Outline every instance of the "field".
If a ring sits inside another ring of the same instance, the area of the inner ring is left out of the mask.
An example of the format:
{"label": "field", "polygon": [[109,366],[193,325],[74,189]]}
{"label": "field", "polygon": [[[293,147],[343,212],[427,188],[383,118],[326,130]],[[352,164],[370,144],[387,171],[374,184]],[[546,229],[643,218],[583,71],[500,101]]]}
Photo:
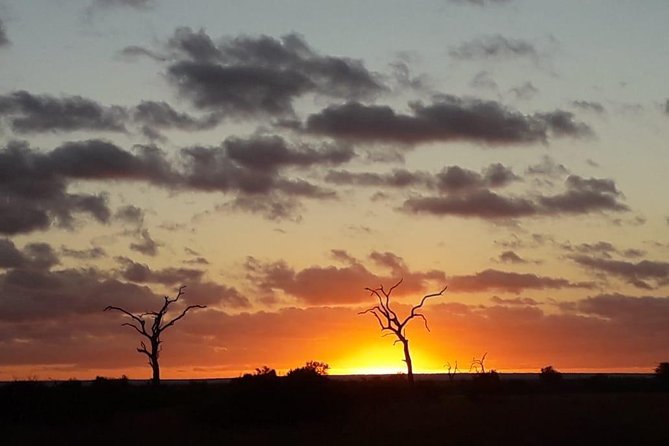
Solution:
{"label": "field", "polygon": [[652,379],[595,377],[549,383],[529,380],[504,381],[473,379],[452,382],[423,380],[410,387],[398,376],[349,381],[322,378],[293,380],[283,378],[234,380],[228,383],[190,383],[156,387],[132,385],[122,380],[98,380],[86,386],[77,381],[48,385],[37,382],[15,382],[0,387],[0,425],[4,445],[60,444],[114,445],[122,444],[199,445],[311,444],[316,445],[576,445],[656,445],[669,444],[669,387]]}

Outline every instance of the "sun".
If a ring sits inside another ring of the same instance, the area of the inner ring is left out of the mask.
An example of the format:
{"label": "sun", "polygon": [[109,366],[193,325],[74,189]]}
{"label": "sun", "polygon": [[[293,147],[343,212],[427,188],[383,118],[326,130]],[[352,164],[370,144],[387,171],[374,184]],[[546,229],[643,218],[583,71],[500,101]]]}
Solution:
{"label": "sun", "polygon": [[[389,375],[408,372],[406,366],[403,360],[403,355],[400,349],[385,345],[383,346],[366,346],[359,349],[353,353],[336,361],[337,366],[331,369],[331,374],[336,375]],[[435,373],[435,367],[431,358],[417,348],[412,354],[415,373]]]}

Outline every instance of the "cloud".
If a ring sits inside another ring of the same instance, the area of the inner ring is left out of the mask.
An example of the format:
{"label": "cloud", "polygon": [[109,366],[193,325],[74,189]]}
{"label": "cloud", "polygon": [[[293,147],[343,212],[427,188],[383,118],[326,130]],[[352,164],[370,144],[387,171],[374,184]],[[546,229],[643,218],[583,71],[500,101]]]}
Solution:
{"label": "cloud", "polygon": [[532,99],[535,95],[539,93],[539,90],[530,82],[528,81],[523,84],[517,87],[511,88],[510,92],[514,94],[515,98],[519,100],[528,100]]}
{"label": "cloud", "polygon": [[379,186],[388,187],[404,188],[414,186],[429,186],[434,184],[434,179],[432,175],[426,172],[418,171],[413,172],[405,169],[395,169],[389,173],[361,172],[353,172],[345,170],[330,170],[325,177],[326,182],[339,185],[349,185],[379,187]]}
{"label": "cloud", "polygon": [[4,149],[0,150],[0,190],[4,198],[0,202],[0,232],[9,235],[46,229],[54,223],[61,227],[72,228],[74,214],[85,213],[90,215],[100,222],[107,222],[110,217],[106,195],[76,194],[67,192],[67,182],[60,170],[63,166],[57,166],[58,160],[32,149],[24,143],[10,142]]}
{"label": "cloud", "polygon": [[137,10],[145,10],[153,7],[154,0],[95,0],[91,6],[91,7],[96,8],[129,8]]}
{"label": "cloud", "polygon": [[[311,48],[302,37],[296,34],[290,34],[278,39],[264,35],[255,37],[243,36],[215,42],[202,30],[195,32],[189,28],[178,28],[168,43],[168,50],[171,54],[167,71],[168,77],[181,94],[189,99],[199,108],[223,113],[226,117],[271,116],[293,115],[293,101],[306,94],[311,93],[336,98],[370,98],[386,90],[376,75],[367,70],[360,61],[348,58],[320,55]],[[141,53],[135,48],[134,54]]]}
{"label": "cloud", "polygon": [[590,112],[599,113],[597,114],[602,114],[606,112],[606,110],[602,104],[598,102],[580,100],[576,100],[571,102],[572,106],[583,111]]}
{"label": "cloud", "polygon": [[617,189],[614,181],[609,179],[585,178],[574,175],[570,175],[565,182],[567,190],[563,193],[551,196],[540,197],[539,202],[543,208],[543,213],[548,214],[579,214],[602,211],[611,211],[616,212],[629,211],[629,207],[619,201],[622,195]]}
{"label": "cloud", "polygon": [[526,174],[531,175],[536,175],[551,178],[563,178],[567,176],[570,172],[564,165],[556,162],[552,158],[548,156],[544,156],[539,164],[534,165],[530,166],[526,169]]}
{"label": "cloud", "polygon": [[162,139],[162,136],[158,133],[158,129],[177,129],[185,131],[196,131],[210,129],[218,125],[221,120],[221,116],[217,114],[210,114],[200,118],[194,117],[186,113],[176,111],[167,103],[163,101],[143,101],[133,110],[133,117],[134,121],[142,124],[142,133],[151,139]]}
{"label": "cloud", "polygon": [[498,86],[497,82],[493,79],[490,73],[486,71],[480,71],[471,80],[469,85],[474,88],[480,88],[492,90],[497,90]]}
{"label": "cloud", "polygon": [[463,217],[473,217],[487,219],[505,219],[532,216],[537,214],[536,204],[527,198],[505,197],[488,190],[481,190],[465,195],[422,197],[412,197],[404,202],[403,209],[408,212],[417,214],[422,213],[437,215],[451,215]]}
{"label": "cloud", "polygon": [[10,45],[10,41],[7,35],[4,23],[1,18],[0,21],[0,48]]}
{"label": "cloud", "polygon": [[127,116],[125,109],[117,106],[105,107],[92,100],[78,96],[68,96],[59,98],[47,95],[34,95],[24,90],[20,90],[0,96],[0,117],[8,118],[12,129],[15,133],[24,134],[57,131],[93,131],[126,132],[125,123]]}
{"label": "cloud", "polygon": [[566,279],[541,276],[529,273],[521,273],[507,272],[491,269],[487,269],[473,275],[453,276],[448,279],[449,290],[457,292],[471,292],[500,291],[514,293],[519,293],[525,290],[530,289],[542,290],[547,289],[573,289],[577,288],[588,289],[595,288],[591,282],[572,282]]}
{"label": "cloud", "polygon": [[525,115],[505,107],[498,102],[459,98],[452,96],[438,96],[429,106],[419,102],[410,103],[411,114],[398,114],[389,106],[366,105],[356,102],[330,106],[318,113],[310,115],[306,121],[304,130],[309,133],[360,142],[384,142],[404,144],[413,144],[440,141],[467,141],[490,145],[500,145],[546,143],[550,136],[561,137],[565,136],[578,138],[589,136],[592,132],[586,124],[575,121],[572,114],[559,110],[553,112]]}
{"label": "cloud", "polygon": [[93,269],[66,269],[55,271],[41,270],[30,268],[15,268],[0,276],[0,320],[11,321],[42,319],[52,319],[73,314],[87,314],[101,312],[106,305],[119,305],[131,311],[139,311],[148,306],[154,306],[156,297],[148,288],[111,279]]}
{"label": "cloud", "polygon": [[481,174],[458,166],[451,166],[444,168],[441,172],[436,175],[437,183],[437,187],[441,192],[448,193],[456,193],[472,191],[487,188],[497,188],[504,187],[515,181],[519,181],[521,179],[513,173],[512,169],[499,163],[489,165]]}
{"label": "cloud", "polygon": [[166,268],[154,271],[150,269],[148,265],[136,262],[126,257],[117,257],[116,259],[122,267],[120,274],[122,278],[128,281],[138,283],[157,283],[165,285],[187,284],[191,282],[199,282],[204,274],[204,271],[190,268]]}
{"label": "cloud", "polygon": [[529,262],[524,259],[514,252],[509,250],[510,251],[505,251],[500,254],[498,260],[503,263],[518,264],[525,264]]}
{"label": "cloud", "polygon": [[137,242],[134,242],[129,245],[129,248],[134,251],[141,253],[145,255],[155,257],[158,253],[159,247],[163,245],[155,241],[151,237],[147,229],[143,229],[140,233],[141,240]]}
{"label": "cloud", "polygon": [[117,210],[114,214],[114,219],[118,220],[125,223],[138,226],[139,227],[143,226],[145,214],[142,209],[133,205],[126,205],[117,209]]}
{"label": "cloud", "polygon": [[622,195],[617,189],[613,180],[592,178],[588,179],[571,174],[565,181],[566,191],[553,195],[531,195],[527,197],[502,196],[488,189],[479,189],[463,195],[430,196],[424,197],[418,196],[410,198],[403,203],[403,210],[412,213],[422,213],[436,215],[450,215],[494,220],[538,216],[577,215],[606,212],[629,212],[628,206],[621,202]]}
{"label": "cloud", "polygon": [[499,305],[527,306],[535,306],[540,304],[537,301],[531,298],[520,298],[522,297],[514,298],[501,298],[497,296],[493,296],[491,299],[492,302]]}
{"label": "cloud", "polygon": [[592,243],[583,243],[575,245],[568,243],[562,244],[561,246],[565,251],[611,259],[613,255],[617,255],[629,258],[634,258],[643,256],[646,252],[636,249],[631,249],[621,250],[611,243],[603,241]]}
{"label": "cloud", "polygon": [[[188,147],[180,150],[175,161],[168,160],[164,152],[154,145],[135,145],[132,151],[127,151],[109,142],[97,139],[65,143],[49,152],[38,151],[21,142],[10,142],[4,149],[0,149],[0,190],[5,198],[0,201],[0,233],[15,234],[47,229],[53,224],[68,228],[72,228],[75,214],[86,213],[103,223],[109,222],[112,215],[108,208],[106,195],[76,194],[66,191],[72,181],[139,181],[170,190],[191,190],[274,197],[285,202],[288,198],[305,197],[316,199],[332,199],[335,193],[298,178],[283,176],[284,169],[302,169],[318,165],[331,166],[347,162],[355,156],[351,148],[329,144],[317,146],[302,144],[290,144],[278,137],[252,137],[247,139],[229,138],[219,147]],[[116,212],[117,219],[139,218],[134,209],[126,207]]]}
{"label": "cloud", "polygon": [[397,289],[397,295],[418,294],[426,290],[430,282],[443,282],[445,277],[442,272],[435,270],[420,272],[410,270],[402,258],[387,252],[372,252],[369,257],[371,262],[383,270],[384,274],[376,274],[363,265],[361,261],[340,250],[334,250],[333,255],[338,261],[343,262],[345,266],[313,266],[297,270],[282,261],[276,262],[263,262],[251,257],[247,259],[246,266],[248,278],[256,284],[259,290],[278,290],[297,299],[302,303],[312,305],[345,304],[371,301],[368,293],[364,289],[385,284],[387,289],[403,277],[403,285]]}
{"label": "cloud", "polygon": [[69,257],[81,260],[90,260],[102,258],[107,256],[106,252],[103,248],[99,247],[94,247],[87,249],[80,249],[82,250],[72,249],[61,245],[60,252],[61,256]]}
{"label": "cloud", "polygon": [[451,49],[449,53],[452,57],[461,60],[471,60],[492,59],[507,60],[517,58],[527,58],[536,62],[542,57],[537,49],[531,42],[521,39],[510,39],[498,34],[496,35],[484,36],[462,43],[458,46]]}
{"label": "cloud", "polygon": [[580,265],[591,269],[599,273],[614,275],[625,280],[636,287],[642,289],[651,289],[669,284],[669,263],[660,261],[643,260],[638,262],[605,259],[579,254],[569,256],[574,261]]}

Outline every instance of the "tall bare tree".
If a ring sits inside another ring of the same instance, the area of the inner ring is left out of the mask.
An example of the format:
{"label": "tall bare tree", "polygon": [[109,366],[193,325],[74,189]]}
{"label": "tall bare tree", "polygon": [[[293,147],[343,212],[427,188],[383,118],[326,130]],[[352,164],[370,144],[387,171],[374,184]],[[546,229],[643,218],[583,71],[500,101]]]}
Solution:
{"label": "tall bare tree", "polygon": [[383,336],[390,335],[394,335],[396,339],[393,344],[401,343],[403,346],[404,357],[407,367],[407,376],[410,383],[414,383],[413,366],[409,346],[409,340],[406,336],[406,326],[413,318],[421,318],[424,322],[426,329],[430,332],[426,317],[419,311],[423,306],[427,299],[439,296],[443,294],[447,288],[446,285],[441,291],[434,293],[425,295],[418,304],[412,307],[409,313],[402,321],[391,307],[390,299],[393,291],[402,283],[403,279],[399,279],[401,280],[386,291],[382,285],[378,288],[367,288],[365,289],[378,299],[378,304],[358,314],[371,314],[375,317],[379,324],[382,332],[385,332]]}
{"label": "tall bare tree", "polygon": [[122,308],[113,306],[107,306],[104,311],[114,310],[122,313],[131,318],[130,322],[123,323],[122,326],[127,326],[135,330],[148,340],[149,346],[143,341],[140,342],[140,347],[136,348],[138,352],[144,354],[148,357],[148,362],[152,369],[152,384],[160,384],[160,373],[159,358],[162,347],[162,343],[161,336],[166,329],[174,325],[177,321],[181,319],[192,309],[197,309],[206,308],[206,306],[200,305],[189,305],[176,316],[170,319],[165,318],[172,304],[176,303],[184,294],[185,286],[181,286],[178,290],[177,294],[173,299],[165,295],[163,306],[156,312],[148,312],[136,314],[130,312]]}

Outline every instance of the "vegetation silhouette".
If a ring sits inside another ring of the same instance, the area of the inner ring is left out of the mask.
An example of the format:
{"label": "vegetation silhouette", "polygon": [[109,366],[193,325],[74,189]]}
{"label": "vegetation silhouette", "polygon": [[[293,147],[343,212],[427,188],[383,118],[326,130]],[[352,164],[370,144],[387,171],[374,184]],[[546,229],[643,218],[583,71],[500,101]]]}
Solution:
{"label": "vegetation silhouette", "polygon": [[553,368],[553,366],[549,365],[540,369],[539,379],[542,384],[546,386],[552,387],[556,386],[562,382],[563,377],[562,373]]}
{"label": "vegetation silhouette", "polygon": [[417,317],[423,319],[425,327],[430,332],[427,320],[423,314],[418,312],[422,307],[427,299],[439,296],[443,294],[447,288],[445,285],[441,291],[434,293],[425,295],[418,304],[412,307],[409,314],[401,321],[396,313],[392,308],[390,300],[392,293],[403,281],[403,279],[396,283],[387,292],[382,284],[379,288],[366,288],[370,293],[371,296],[375,296],[378,300],[378,304],[357,314],[372,314],[378,322],[382,332],[388,332],[383,335],[394,335],[396,339],[393,344],[401,343],[403,347],[404,357],[404,361],[407,367],[407,378],[409,383],[414,384],[413,366],[409,346],[409,341],[406,335],[406,325],[413,319]]}
{"label": "vegetation silhouette", "polygon": [[[185,294],[184,290],[187,286],[183,285],[178,289],[177,295],[173,298],[165,296],[163,306],[157,311],[134,314],[120,307],[112,306],[107,306],[103,311],[108,311],[112,310],[121,312],[131,318],[131,322],[122,323],[122,326],[127,326],[133,329],[148,340],[149,345],[148,348],[144,341],[141,341],[137,351],[147,356],[149,364],[152,370],[152,377],[151,382],[156,385],[160,383],[160,370],[159,359],[162,348],[162,343],[161,336],[165,330],[173,326],[176,322],[184,317],[191,309],[202,309],[207,307],[202,305],[189,305],[176,316],[167,321],[164,319],[173,304],[177,303],[181,297]],[[147,322],[151,324],[147,327]]]}

